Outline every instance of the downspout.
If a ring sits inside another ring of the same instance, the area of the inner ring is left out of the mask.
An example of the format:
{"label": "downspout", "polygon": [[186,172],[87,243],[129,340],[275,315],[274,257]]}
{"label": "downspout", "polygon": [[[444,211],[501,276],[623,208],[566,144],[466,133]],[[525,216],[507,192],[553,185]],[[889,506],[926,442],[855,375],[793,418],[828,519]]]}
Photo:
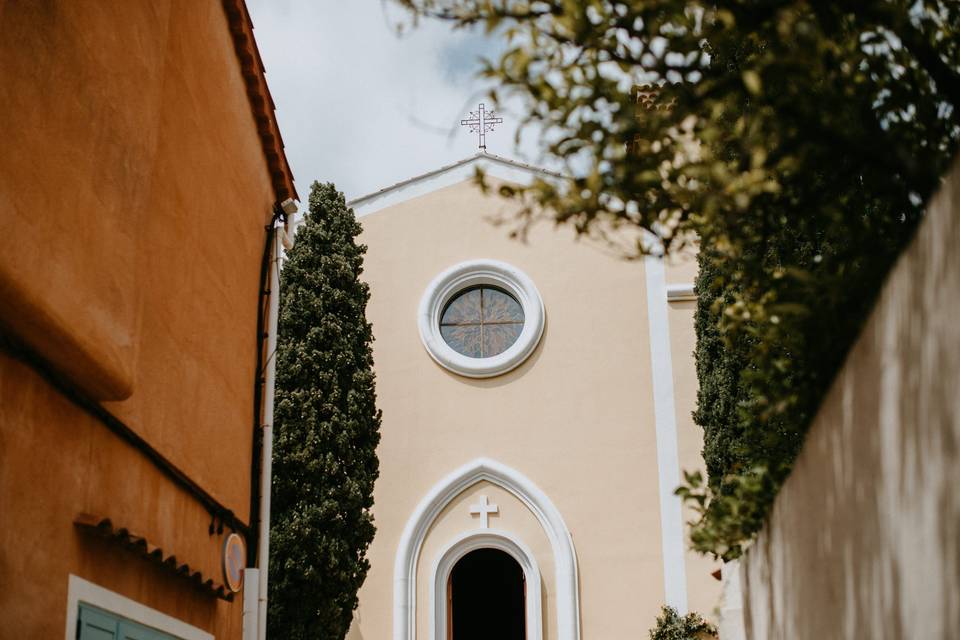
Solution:
{"label": "downspout", "polygon": [[257,565],[259,570],[258,619],[258,640],[265,640],[268,598],[271,486],[272,474],[273,426],[276,366],[277,331],[279,314],[280,282],[280,242],[285,230],[276,227],[274,234],[270,268],[269,285],[270,290],[266,345],[266,364],[263,407],[262,434],[262,450],[258,560]]}
{"label": "downspout", "polygon": [[[282,259],[282,247],[292,248],[292,241],[286,232],[288,216],[296,212],[297,207],[293,200],[287,199],[279,207],[285,215],[276,215],[271,224],[270,237],[269,275],[267,289],[268,297],[268,309],[263,387],[262,416],[260,427],[261,442],[259,519],[257,537],[257,555],[256,568],[248,572],[249,581],[245,583],[243,640],[265,640],[268,598],[270,521],[274,406],[276,371],[276,360],[280,290],[280,270]],[[253,608],[254,594],[256,603]]]}

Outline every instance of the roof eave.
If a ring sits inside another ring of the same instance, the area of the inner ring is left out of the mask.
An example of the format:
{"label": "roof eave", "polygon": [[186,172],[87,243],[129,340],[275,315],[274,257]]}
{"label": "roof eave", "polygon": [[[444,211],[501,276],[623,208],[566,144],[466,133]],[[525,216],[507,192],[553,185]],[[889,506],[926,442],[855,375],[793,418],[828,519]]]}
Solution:
{"label": "roof eave", "polygon": [[550,171],[537,166],[481,151],[473,155],[458,161],[404,180],[367,194],[350,200],[347,204],[351,207],[362,206],[368,201],[415,183],[459,168],[479,160],[483,160],[504,165],[512,168],[519,169],[542,175],[547,178],[560,179],[565,177],[561,174]]}
{"label": "roof eave", "polygon": [[244,0],[223,0],[223,5],[243,78],[246,85],[247,94],[277,201],[282,201],[288,198],[299,200],[294,184],[293,175],[286,156],[282,138],[275,114],[275,106],[265,78],[265,71],[253,33],[253,26]]}

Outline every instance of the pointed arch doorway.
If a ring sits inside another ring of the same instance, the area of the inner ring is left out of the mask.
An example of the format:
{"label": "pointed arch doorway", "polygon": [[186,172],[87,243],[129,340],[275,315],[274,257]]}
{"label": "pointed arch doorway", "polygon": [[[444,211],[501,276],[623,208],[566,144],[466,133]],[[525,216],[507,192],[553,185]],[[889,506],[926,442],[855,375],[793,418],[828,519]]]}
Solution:
{"label": "pointed arch doorway", "polygon": [[[531,551],[524,543],[506,532],[486,529],[469,532],[452,541],[435,561],[431,585],[432,621],[429,640],[450,640],[451,635],[457,640],[469,640],[473,638],[513,640],[518,637],[524,640],[543,640],[542,615],[542,586],[539,568]],[[520,604],[520,622],[516,618],[516,604]],[[489,599],[491,589],[502,591]],[[502,635],[500,630],[505,628],[504,634],[513,630],[514,635]],[[452,618],[455,614],[460,618],[456,623]]]}
{"label": "pointed arch doorway", "polygon": [[447,583],[447,640],[487,640],[492,637],[501,640],[526,640],[526,582],[523,568],[511,555],[502,550],[494,548],[480,548],[466,554],[458,560],[451,570]]}
{"label": "pointed arch doorway", "polygon": [[[508,491],[536,516],[549,542],[553,571],[549,586],[553,593],[555,614],[555,636],[557,640],[580,640],[579,601],[579,583],[576,556],[571,535],[559,511],[546,494],[519,472],[489,458],[479,458],[450,473],[431,488],[411,514],[397,547],[394,569],[393,640],[418,640],[417,621],[418,600],[417,568],[422,559],[421,550],[428,533],[441,512],[462,492],[478,482],[487,481]],[[443,640],[447,630],[446,588],[449,571],[460,557],[477,548],[498,548],[512,555],[523,567],[526,584],[526,640],[543,640],[542,602],[546,596],[537,562],[529,548],[518,538],[506,530],[487,528],[463,533],[452,541],[437,555],[426,577],[429,584],[427,638],[431,640]]]}

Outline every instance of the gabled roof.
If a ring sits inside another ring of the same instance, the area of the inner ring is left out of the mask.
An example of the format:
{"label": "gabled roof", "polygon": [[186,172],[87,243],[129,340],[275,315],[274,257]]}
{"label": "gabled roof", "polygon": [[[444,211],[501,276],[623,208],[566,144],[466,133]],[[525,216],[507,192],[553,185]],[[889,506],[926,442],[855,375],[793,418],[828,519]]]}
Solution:
{"label": "gabled roof", "polygon": [[484,152],[479,153],[454,163],[394,184],[369,194],[350,200],[347,204],[354,209],[356,216],[360,217],[399,203],[472,178],[475,174],[477,167],[482,168],[486,174],[499,179],[522,184],[528,183],[535,177],[550,179],[563,178],[560,174],[525,163]]}

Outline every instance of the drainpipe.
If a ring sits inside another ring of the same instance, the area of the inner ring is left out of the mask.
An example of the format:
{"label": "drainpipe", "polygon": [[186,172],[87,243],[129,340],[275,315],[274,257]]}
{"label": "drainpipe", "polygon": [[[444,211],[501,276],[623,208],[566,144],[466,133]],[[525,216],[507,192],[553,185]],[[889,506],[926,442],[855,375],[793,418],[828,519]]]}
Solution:
{"label": "drainpipe", "polygon": [[243,640],[257,640],[258,628],[257,620],[259,587],[259,569],[252,567],[247,567],[244,572],[243,602],[242,621],[242,636]]}
{"label": "drainpipe", "polygon": [[278,325],[280,288],[279,284],[280,236],[283,232],[282,228],[276,228],[274,235],[270,267],[269,284],[270,290],[266,345],[266,363],[263,410],[263,419],[261,428],[262,443],[260,524],[258,558],[259,577],[258,610],[258,640],[266,640],[266,628],[268,593],[271,487],[272,475],[273,426],[276,362],[277,332]]}
{"label": "drainpipe", "polygon": [[[280,292],[280,272],[283,248],[290,249],[294,245],[286,232],[287,224],[285,220],[282,225],[277,227],[274,236],[269,279],[270,285],[269,313],[267,331],[266,363],[262,434],[263,440],[261,474],[261,509],[258,564],[259,572],[259,605],[258,610],[259,640],[266,640],[266,632],[268,593],[271,491],[274,405],[276,370],[276,359]],[[280,205],[289,217],[296,213],[297,207],[293,200],[287,199]]]}
{"label": "drainpipe", "polygon": [[[266,330],[266,357],[264,377],[261,430],[262,444],[261,450],[260,505],[257,568],[246,573],[250,581],[245,581],[243,640],[265,640],[268,598],[270,522],[274,405],[276,370],[276,359],[280,290],[280,270],[282,259],[282,248],[290,249],[293,243],[286,232],[287,224],[276,219],[270,255],[268,314]],[[296,212],[297,206],[293,200],[287,199],[280,206],[289,217]]]}

